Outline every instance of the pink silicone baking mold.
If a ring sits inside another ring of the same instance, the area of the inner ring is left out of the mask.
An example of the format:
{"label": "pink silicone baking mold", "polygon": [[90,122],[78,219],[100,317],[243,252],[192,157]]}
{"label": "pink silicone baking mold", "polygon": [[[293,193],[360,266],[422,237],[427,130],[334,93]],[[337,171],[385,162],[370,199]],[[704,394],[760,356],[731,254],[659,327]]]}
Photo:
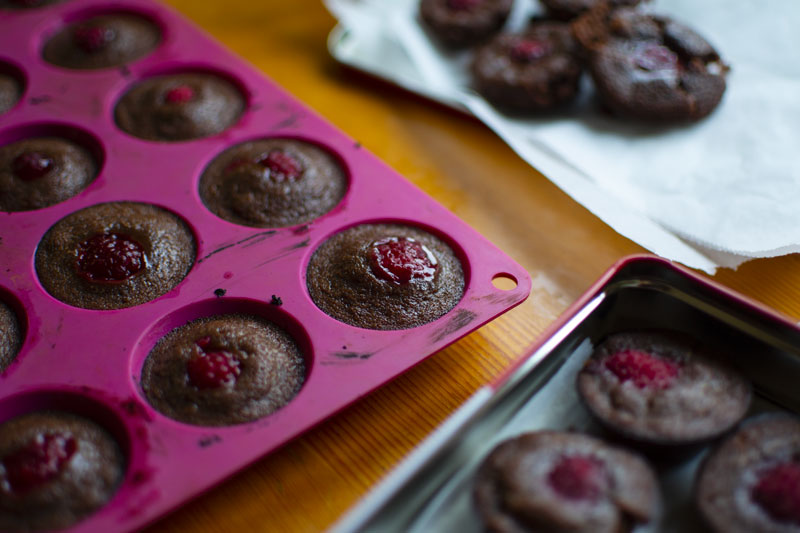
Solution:
{"label": "pink silicone baking mold", "polygon": [[[110,503],[71,529],[75,531],[119,531],[139,528],[289,440],[526,298],[531,288],[528,273],[480,235],[297,100],[172,11],[147,0],[100,1],[74,0],[35,10],[0,12],[0,64],[4,72],[17,72],[25,88],[21,102],[0,117],[0,145],[39,134],[70,137],[93,151],[101,166],[97,179],[75,197],[50,207],[28,212],[0,213],[0,298],[16,310],[25,331],[24,344],[14,363],[0,377],[0,422],[30,410],[53,408],[73,411],[97,420],[116,436],[128,460],[125,480]],[[150,408],[138,384],[142,362],[156,341],[169,330],[197,317],[230,312],[247,312],[265,316],[288,330],[304,351],[308,370],[304,387],[288,405],[268,417],[239,426],[207,428],[175,422]],[[155,204],[178,214],[191,227],[198,244],[196,261],[187,277],[174,290],[148,303],[115,311],[85,310],[60,303],[42,288],[34,267],[34,254],[41,237],[59,219],[84,207],[108,201],[135,201]],[[412,330],[374,331],[348,326],[322,313],[308,297],[305,269],[313,252],[328,237],[351,226],[368,222],[397,222],[420,227],[447,240],[462,262],[467,280],[461,303],[440,319]],[[251,139],[275,136],[294,137],[318,144],[338,156],[349,176],[349,188],[342,202],[330,212],[306,225],[272,230],[240,226],[217,218],[201,204],[197,184],[205,165],[228,147]],[[208,70],[234,82],[245,96],[248,107],[238,123],[217,136],[184,142],[158,143],[135,138],[117,129],[112,116],[116,101],[135,83],[159,73]],[[65,24],[97,13],[134,12],[155,21],[163,31],[162,42],[152,53],[123,67],[91,71],[69,70],[45,63],[39,54],[46,39]],[[516,288],[503,291],[492,284],[497,276],[516,280]]]}

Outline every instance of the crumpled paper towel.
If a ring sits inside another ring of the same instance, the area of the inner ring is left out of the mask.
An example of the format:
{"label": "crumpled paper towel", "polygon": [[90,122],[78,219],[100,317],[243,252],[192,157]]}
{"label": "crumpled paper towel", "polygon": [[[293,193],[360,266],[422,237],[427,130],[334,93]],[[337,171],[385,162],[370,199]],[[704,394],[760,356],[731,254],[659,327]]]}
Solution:
{"label": "crumpled paper towel", "polygon": [[[654,0],[646,9],[687,22],[708,39],[732,67],[722,105],[709,117],[693,125],[651,126],[610,117],[598,109],[588,80],[579,103],[556,117],[518,119],[497,112],[471,89],[467,69],[469,53],[443,51],[420,27],[417,12],[418,0],[325,0],[348,37],[331,42],[331,50],[338,59],[440,101],[465,108],[493,129],[525,160],[621,234],[660,255],[712,273],[720,266],[734,267],[751,258],[776,256],[800,251],[800,30],[800,0]],[[517,0],[507,28],[519,30],[539,7],[534,0]]]}

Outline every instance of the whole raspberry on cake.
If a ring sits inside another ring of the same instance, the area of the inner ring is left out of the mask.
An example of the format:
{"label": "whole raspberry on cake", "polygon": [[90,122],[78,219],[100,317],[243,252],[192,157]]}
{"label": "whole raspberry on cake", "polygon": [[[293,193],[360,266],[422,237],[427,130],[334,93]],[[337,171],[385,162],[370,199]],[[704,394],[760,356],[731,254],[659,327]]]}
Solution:
{"label": "whole raspberry on cake", "polygon": [[577,385],[581,398],[592,414],[606,427],[628,438],[644,443],[669,447],[701,443],[725,433],[743,418],[750,404],[751,392],[749,383],[737,372],[726,364],[715,354],[696,342],[682,336],[665,332],[647,331],[613,334],[599,345],[578,374]]}
{"label": "whole raspberry on cake", "polygon": [[233,425],[252,421],[267,416],[287,404],[299,391],[305,379],[305,362],[299,347],[287,332],[263,318],[252,315],[231,314],[214,316],[196,320],[173,330],[160,340],[148,355],[142,370],[141,385],[148,402],[156,409],[168,417],[190,424],[208,426]]}
{"label": "whole raspberry on cake", "polygon": [[237,224],[258,227],[285,227],[311,221],[330,211],[343,197],[347,188],[347,180],[345,172],[338,160],[327,151],[313,144],[299,140],[280,138],[269,138],[241,144],[227,150],[214,159],[204,172],[200,181],[199,190],[202,201],[211,212],[224,219]]}
{"label": "whole raspberry on cake", "polygon": [[331,237],[316,250],[307,268],[307,285],[313,302],[327,314],[347,324],[369,329],[395,330],[416,327],[440,318],[458,303],[464,291],[465,280],[461,264],[452,249],[438,237],[417,228],[393,224],[365,224],[351,228]]}
{"label": "whole raspberry on cake", "polygon": [[113,202],[92,206],[68,215],[51,227],[41,240],[36,252],[35,262],[37,274],[44,288],[54,297],[70,305],[90,309],[118,309],[145,303],[170,291],[185,277],[195,260],[196,244],[191,230],[180,218],[170,212],[152,205],[132,202]]}
{"label": "whole raspberry on cake", "polygon": [[634,530],[641,526],[657,525],[661,507],[660,491],[655,474],[645,461],[632,452],[609,445],[598,439],[582,434],[541,431],[533,433],[526,433],[500,443],[486,458],[478,469],[473,485],[473,500],[486,530],[498,533],[544,532],[551,533],[615,533]]}
{"label": "whole raspberry on cake", "polygon": [[61,529],[76,523],[103,506],[111,499],[121,482],[125,471],[124,458],[114,438],[97,424],[85,418],[64,412],[44,411],[22,415],[0,424],[0,531],[24,531]]}

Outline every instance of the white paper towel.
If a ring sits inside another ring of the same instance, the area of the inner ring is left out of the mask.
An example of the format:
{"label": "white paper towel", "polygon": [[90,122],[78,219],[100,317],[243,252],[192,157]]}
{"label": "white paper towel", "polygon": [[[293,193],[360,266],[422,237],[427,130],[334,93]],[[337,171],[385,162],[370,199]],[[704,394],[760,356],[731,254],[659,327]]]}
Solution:
{"label": "white paper towel", "polygon": [[[440,49],[420,27],[417,16],[418,0],[325,0],[328,7],[348,31],[348,39],[335,45],[340,59],[430,97],[463,106],[492,128],[524,159],[621,234],[660,255],[712,273],[719,266],[735,267],[750,258],[775,256],[800,251],[800,17],[800,0],[655,0],[647,9],[689,23],[712,43],[732,67],[723,103],[710,117],[696,124],[670,127],[631,123],[599,112],[588,81],[578,104],[556,117],[516,119],[499,113],[471,90],[467,70],[468,52],[453,53]],[[522,29],[529,15],[540,8],[531,0],[517,0],[507,28]]]}

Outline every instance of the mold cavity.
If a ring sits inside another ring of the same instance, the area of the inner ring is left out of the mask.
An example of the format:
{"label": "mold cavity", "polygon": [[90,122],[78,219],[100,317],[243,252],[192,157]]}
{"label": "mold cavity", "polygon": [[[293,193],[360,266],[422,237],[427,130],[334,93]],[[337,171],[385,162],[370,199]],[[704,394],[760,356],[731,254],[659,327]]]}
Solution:
{"label": "mold cavity", "polygon": [[188,69],[177,72],[170,72],[152,76],[140,81],[127,90],[116,104],[114,113],[116,125],[126,133],[142,139],[161,142],[177,142],[203,138],[219,134],[235,124],[246,110],[247,102],[242,86],[227,75],[204,69]]}
{"label": "mold cavity", "polygon": [[184,423],[199,426],[230,426],[254,421],[269,415],[291,402],[307,380],[312,363],[312,351],[309,338],[302,326],[279,307],[252,300],[233,298],[216,298],[192,304],[166,316],[146,332],[139,344],[141,350],[135,359],[133,372],[141,374],[141,390],[148,403],[165,416]]}
{"label": "mold cavity", "polygon": [[506,273],[501,273],[496,275],[492,279],[492,283],[494,287],[500,290],[505,291],[509,291],[514,289],[518,286],[518,282],[516,278],[510,274]]}
{"label": "mold cavity", "polygon": [[153,300],[173,290],[186,276],[196,260],[197,243],[191,228],[182,218],[172,212],[152,204],[132,202],[108,202],[94,205],[72,213],[55,223],[42,238],[36,250],[35,265],[38,279],[48,293],[59,300],[75,307],[103,310],[127,308]]}
{"label": "mold cavity", "polygon": [[199,181],[199,194],[205,206],[218,217],[233,223],[246,226],[272,228],[293,226],[312,221],[327,213],[340,203],[348,188],[348,174],[342,161],[328,149],[311,142],[295,138],[273,137],[254,140],[236,145],[219,154],[206,168]]}
{"label": "mold cavity", "polygon": [[12,64],[0,61],[0,115],[8,111],[12,108],[20,101],[25,90],[26,83],[26,79],[22,70]]}
{"label": "mold cavity", "polygon": [[14,296],[4,288],[0,287],[0,373],[4,372],[15,359],[21,348],[27,333],[28,326],[27,319],[24,308]]}
{"label": "mold cavity", "polygon": [[43,208],[62,202],[78,194],[89,186],[99,174],[104,161],[104,152],[100,143],[93,135],[84,130],[71,125],[43,123],[26,125],[0,132],[0,190],[4,191],[0,199],[0,211],[25,211]]}
{"label": "mold cavity", "polygon": [[43,59],[51,64],[72,70],[95,70],[121,66],[146,56],[156,48],[161,40],[162,32],[158,25],[149,18],[141,14],[125,11],[84,13],[77,17],[73,17],[74,21],[59,29],[45,44],[42,51]]}
{"label": "mold cavity", "polygon": [[1,477],[5,491],[13,493],[13,510],[0,505],[0,523],[4,530],[48,530],[65,528],[80,521],[108,503],[122,483],[130,456],[130,438],[123,423],[111,409],[100,402],[81,394],[64,391],[36,391],[10,397],[0,400],[0,461],[3,465]]}
{"label": "mold cavity", "polygon": [[452,310],[462,298],[469,275],[462,250],[448,240],[413,223],[392,221],[363,224],[346,229],[330,237],[316,249],[308,264],[306,272],[307,286],[311,298],[322,311],[340,321],[360,328],[380,330],[396,330],[413,328],[434,321]]}

